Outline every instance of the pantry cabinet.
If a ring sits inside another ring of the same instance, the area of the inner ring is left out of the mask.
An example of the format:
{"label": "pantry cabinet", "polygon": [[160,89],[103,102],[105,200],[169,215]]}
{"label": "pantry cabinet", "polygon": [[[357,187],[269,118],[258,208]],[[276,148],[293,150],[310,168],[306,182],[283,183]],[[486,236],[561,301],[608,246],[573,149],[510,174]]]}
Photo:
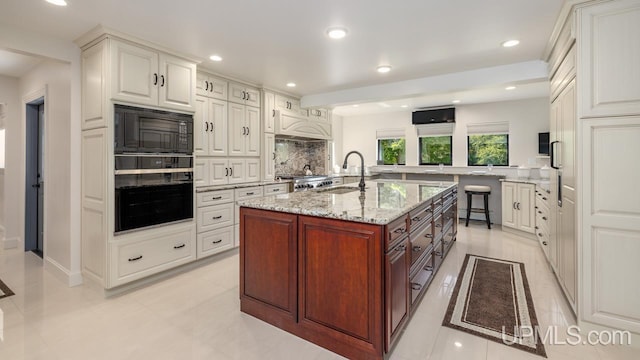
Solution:
{"label": "pantry cabinet", "polygon": [[502,226],[514,229],[527,233],[534,234],[535,230],[535,213],[534,209],[535,199],[535,185],[531,184],[508,182],[506,181],[502,183]]}
{"label": "pantry cabinet", "polygon": [[226,101],[197,96],[195,104],[196,112],[194,118],[194,152],[196,156],[223,156],[227,155],[228,139],[228,106]]}
{"label": "pantry cabinet", "polygon": [[193,106],[195,99],[196,64],[192,62],[174,56],[122,41],[111,39],[112,89],[112,99],[137,104],[153,106],[185,111],[193,111]]}

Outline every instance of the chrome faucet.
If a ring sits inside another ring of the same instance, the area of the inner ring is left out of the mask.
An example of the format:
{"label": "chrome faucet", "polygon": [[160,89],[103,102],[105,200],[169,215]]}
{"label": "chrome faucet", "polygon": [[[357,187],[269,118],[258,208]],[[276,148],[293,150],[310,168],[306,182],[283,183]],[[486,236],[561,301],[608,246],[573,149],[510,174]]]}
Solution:
{"label": "chrome faucet", "polygon": [[347,169],[348,165],[347,160],[350,155],[355,153],[356,154],[360,157],[361,161],[361,178],[358,186],[359,186],[361,192],[365,192],[364,170],[364,160],[363,156],[360,152],[356,151],[350,151],[345,157],[343,165],[343,169]]}

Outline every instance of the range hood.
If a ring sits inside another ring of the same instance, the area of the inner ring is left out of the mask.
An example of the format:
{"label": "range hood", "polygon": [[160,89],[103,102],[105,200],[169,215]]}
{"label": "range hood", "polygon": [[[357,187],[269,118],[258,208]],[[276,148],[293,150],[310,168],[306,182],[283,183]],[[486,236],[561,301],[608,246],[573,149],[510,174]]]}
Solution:
{"label": "range hood", "polygon": [[274,114],[274,131],[275,135],[284,136],[288,136],[292,138],[323,140],[330,140],[332,137],[332,130],[331,123],[325,121],[321,121],[304,117],[300,117],[287,114],[275,109]]}

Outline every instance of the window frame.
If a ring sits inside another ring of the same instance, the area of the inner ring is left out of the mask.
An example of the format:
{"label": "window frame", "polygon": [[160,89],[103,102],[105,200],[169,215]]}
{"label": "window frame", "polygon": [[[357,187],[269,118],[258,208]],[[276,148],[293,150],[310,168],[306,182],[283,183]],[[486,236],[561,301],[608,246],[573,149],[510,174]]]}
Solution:
{"label": "window frame", "polygon": [[442,163],[443,165],[448,166],[453,166],[453,135],[429,135],[427,136],[418,136],[418,165],[438,165],[441,163],[422,163],[422,138],[446,137],[448,137],[450,141],[449,142],[449,149],[450,163]]}
{"label": "window frame", "polygon": [[499,135],[506,136],[506,165],[491,164],[492,166],[497,167],[509,167],[510,161],[509,155],[510,151],[509,142],[509,133],[508,132],[504,133],[495,133],[491,134],[489,133],[481,134],[483,133],[475,134],[467,134],[467,166],[469,167],[474,166],[485,167],[490,164],[470,164],[470,137],[473,136]]}

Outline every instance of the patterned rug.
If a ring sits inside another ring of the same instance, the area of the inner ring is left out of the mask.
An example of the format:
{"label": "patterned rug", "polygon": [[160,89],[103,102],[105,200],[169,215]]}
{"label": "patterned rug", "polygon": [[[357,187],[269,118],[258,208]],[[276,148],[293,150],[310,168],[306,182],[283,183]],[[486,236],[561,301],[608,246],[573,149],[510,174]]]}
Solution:
{"label": "patterned rug", "polygon": [[525,272],[524,264],[522,263],[467,254],[463,264],[451,299],[443,321],[443,325],[545,357],[546,353],[538,332],[538,323]]}
{"label": "patterned rug", "polygon": [[15,294],[9,288],[9,287],[0,280],[0,299],[6,297],[13,295]]}

